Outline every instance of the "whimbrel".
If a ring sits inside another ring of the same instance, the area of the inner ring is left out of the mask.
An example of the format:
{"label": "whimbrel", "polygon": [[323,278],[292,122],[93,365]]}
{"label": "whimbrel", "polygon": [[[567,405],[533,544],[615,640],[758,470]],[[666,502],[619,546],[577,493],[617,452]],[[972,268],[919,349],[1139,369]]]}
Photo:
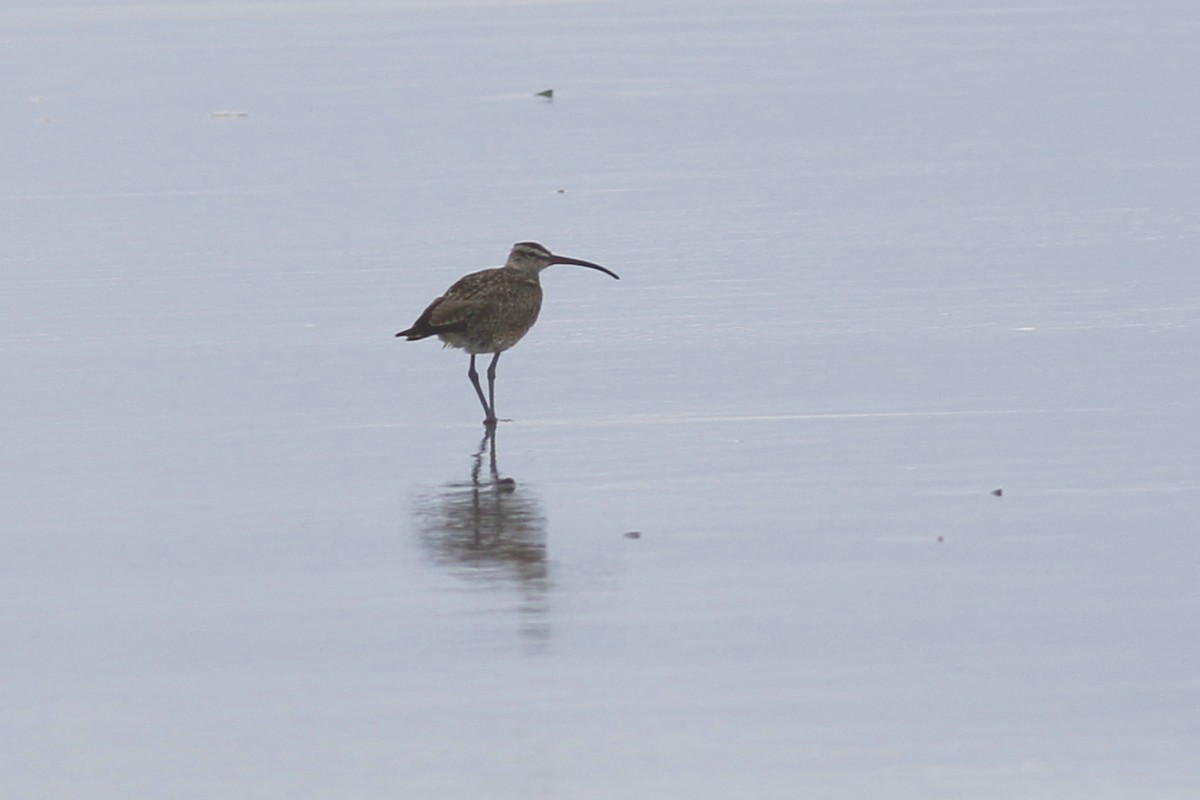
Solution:
{"label": "whimbrel", "polygon": [[[490,427],[497,423],[494,399],[495,370],[500,354],[515,345],[536,322],[542,301],[539,273],[547,267],[558,264],[576,265],[601,271],[619,280],[618,275],[605,267],[586,261],[553,254],[541,244],[534,242],[521,242],[514,245],[504,266],[472,273],[461,278],[427,307],[412,326],[395,334],[410,341],[436,336],[448,347],[461,348],[471,354],[468,376],[485,411],[484,425]],[[488,391],[486,398],[481,388],[476,367],[476,355],[487,353],[494,354],[487,369]]]}

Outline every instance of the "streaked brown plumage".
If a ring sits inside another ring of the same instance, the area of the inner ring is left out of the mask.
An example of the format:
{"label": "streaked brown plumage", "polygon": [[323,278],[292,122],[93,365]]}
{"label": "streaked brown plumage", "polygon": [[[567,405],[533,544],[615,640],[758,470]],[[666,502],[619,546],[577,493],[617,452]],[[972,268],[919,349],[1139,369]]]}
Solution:
{"label": "streaked brown plumage", "polygon": [[[467,274],[429,305],[411,327],[395,335],[411,341],[436,336],[447,346],[466,350],[471,357],[468,375],[485,411],[484,425],[493,426],[496,422],[494,399],[495,367],[501,353],[515,345],[536,322],[543,298],[539,275],[542,270],[554,264],[570,264],[599,270],[615,278],[620,276],[606,268],[587,261],[555,255],[537,242],[522,242],[514,245],[504,266]],[[486,399],[479,383],[475,362],[476,354],[494,353],[487,370],[488,392]]]}

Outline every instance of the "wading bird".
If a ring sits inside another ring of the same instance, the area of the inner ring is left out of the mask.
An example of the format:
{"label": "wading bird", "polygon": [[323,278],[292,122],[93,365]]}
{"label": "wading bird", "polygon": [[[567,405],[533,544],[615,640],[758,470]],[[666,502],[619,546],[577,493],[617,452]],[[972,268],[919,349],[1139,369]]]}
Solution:
{"label": "wading bird", "polygon": [[[448,347],[461,348],[471,354],[468,376],[485,411],[484,425],[492,428],[497,422],[494,399],[495,370],[500,354],[515,345],[529,330],[537,320],[543,296],[539,278],[540,272],[550,266],[560,264],[574,265],[599,270],[618,280],[618,275],[605,267],[586,261],[553,254],[541,244],[534,242],[521,242],[514,245],[504,266],[472,273],[461,278],[427,307],[412,326],[395,334],[410,341],[436,336]],[[484,395],[476,368],[476,355],[489,353],[494,354],[487,369],[488,393]]]}

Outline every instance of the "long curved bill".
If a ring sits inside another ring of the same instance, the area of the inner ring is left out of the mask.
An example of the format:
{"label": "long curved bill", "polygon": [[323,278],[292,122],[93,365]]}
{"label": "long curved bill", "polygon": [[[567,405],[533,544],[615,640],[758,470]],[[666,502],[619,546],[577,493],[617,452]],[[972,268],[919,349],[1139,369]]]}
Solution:
{"label": "long curved bill", "polygon": [[614,272],[600,265],[586,261],[563,256],[553,255],[550,264],[554,265],[558,264],[573,265],[590,268],[606,273],[615,279],[619,279],[619,276]]}

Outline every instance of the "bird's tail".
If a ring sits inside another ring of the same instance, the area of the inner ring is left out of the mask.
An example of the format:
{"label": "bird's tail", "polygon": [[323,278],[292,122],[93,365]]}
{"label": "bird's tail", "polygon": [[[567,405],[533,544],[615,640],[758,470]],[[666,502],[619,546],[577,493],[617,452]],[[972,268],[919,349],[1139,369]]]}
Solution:
{"label": "bird's tail", "polygon": [[434,331],[428,329],[424,330],[418,330],[417,325],[406,330],[395,333],[395,337],[404,337],[409,341],[419,340],[434,335]]}

